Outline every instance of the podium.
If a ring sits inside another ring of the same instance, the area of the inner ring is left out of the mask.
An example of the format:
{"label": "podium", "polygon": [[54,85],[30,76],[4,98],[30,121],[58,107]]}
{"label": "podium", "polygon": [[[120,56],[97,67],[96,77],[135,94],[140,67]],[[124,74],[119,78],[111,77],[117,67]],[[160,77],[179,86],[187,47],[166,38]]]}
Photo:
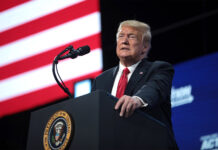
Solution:
{"label": "podium", "polygon": [[71,137],[67,146],[66,149],[73,150],[134,150],[139,150],[143,149],[154,150],[164,149],[165,150],[169,149],[173,149],[173,139],[167,127],[162,123],[156,120],[142,111],[138,110],[129,118],[124,118],[119,116],[119,111],[114,110],[115,102],[116,104],[117,99],[109,94],[103,91],[96,91],[89,94],[79,97],[75,99],[69,99],[65,101],[57,103],[35,111],[31,113],[30,125],[28,135],[27,150],[43,150],[43,138],[45,129],[48,122],[52,115],[56,112],[60,110],[66,111],[69,114],[73,121],[73,127]]}

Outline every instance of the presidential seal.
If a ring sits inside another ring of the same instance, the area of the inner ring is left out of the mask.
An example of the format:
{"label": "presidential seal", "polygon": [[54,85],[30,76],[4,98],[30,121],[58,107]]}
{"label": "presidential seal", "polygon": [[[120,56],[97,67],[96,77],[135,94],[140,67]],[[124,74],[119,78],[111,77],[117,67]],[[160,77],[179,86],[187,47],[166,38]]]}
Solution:
{"label": "presidential seal", "polygon": [[66,111],[60,110],[53,114],[52,116],[47,123],[46,127],[44,131],[43,141],[44,149],[47,150],[64,150],[67,146],[70,140],[73,128],[73,125],[72,120],[69,115]]}

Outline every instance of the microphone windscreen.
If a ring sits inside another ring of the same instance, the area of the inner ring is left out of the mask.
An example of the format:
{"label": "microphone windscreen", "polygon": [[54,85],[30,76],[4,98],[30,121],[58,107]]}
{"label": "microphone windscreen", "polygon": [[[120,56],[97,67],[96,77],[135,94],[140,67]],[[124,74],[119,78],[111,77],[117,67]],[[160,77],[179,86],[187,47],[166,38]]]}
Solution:
{"label": "microphone windscreen", "polygon": [[83,46],[77,49],[79,52],[80,57],[81,56],[86,54],[90,52],[90,48],[87,44],[86,46]]}

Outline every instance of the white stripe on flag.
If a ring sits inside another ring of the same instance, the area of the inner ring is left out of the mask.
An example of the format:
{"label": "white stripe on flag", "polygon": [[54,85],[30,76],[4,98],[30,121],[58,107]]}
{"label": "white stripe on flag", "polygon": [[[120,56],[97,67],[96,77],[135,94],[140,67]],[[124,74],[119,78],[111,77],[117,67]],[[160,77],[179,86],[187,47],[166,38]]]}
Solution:
{"label": "white stripe on flag", "polygon": [[38,33],[27,37],[5,45],[0,47],[0,56],[3,56],[0,60],[0,67],[25,58],[44,52],[54,48],[86,37],[100,32],[101,28],[100,19],[100,12],[96,12],[91,14],[72,21],[66,23],[52,28]]}
{"label": "white stripe on flag", "polygon": [[0,13],[0,32],[7,30],[14,27],[33,20],[38,18],[49,14],[62,9],[71,5],[84,1],[85,0],[35,0],[17,6],[7,10]]}
{"label": "white stripe on flag", "polygon": [[[49,65],[21,74],[12,77],[4,80],[0,81],[0,102],[8,99],[11,98],[32,92],[36,90],[56,84],[52,72],[52,66],[50,63]],[[102,51],[100,48],[90,52],[89,54],[82,56],[77,57],[79,58],[73,59],[69,59],[61,61],[58,64],[58,69],[61,76],[64,81],[72,79],[81,76],[94,72],[99,71],[102,69]]]}

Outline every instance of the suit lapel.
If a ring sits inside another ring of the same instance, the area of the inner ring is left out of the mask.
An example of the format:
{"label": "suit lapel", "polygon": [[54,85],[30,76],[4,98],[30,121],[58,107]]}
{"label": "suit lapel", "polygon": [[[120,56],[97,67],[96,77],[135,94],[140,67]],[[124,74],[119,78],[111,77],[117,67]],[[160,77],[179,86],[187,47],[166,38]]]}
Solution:
{"label": "suit lapel", "polygon": [[119,65],[117,66],[113,69],[113,80],[114,80],[119,69]]}
{"label": "suit lapel", "polygon": [[107,80],[108,82],[109,83],[104,85],[105,90],[110,92],[111,93],[113,86],[116,75],[119,69],[119,66],[116,67],[114,67],[112,71],[112,73],[111,71],[112,75],[112,79],[111,77],[111,73],[108,78]]}
{"label": "suit lapel", "polygon": [[140,80],[145,76],[149,67],[149,65],[146,59],[143,59],[142,61],[137,67],[133,73],[127,85],[125,92],[125,94],[130,95],[132,95],[132,92],[135,87]]}

